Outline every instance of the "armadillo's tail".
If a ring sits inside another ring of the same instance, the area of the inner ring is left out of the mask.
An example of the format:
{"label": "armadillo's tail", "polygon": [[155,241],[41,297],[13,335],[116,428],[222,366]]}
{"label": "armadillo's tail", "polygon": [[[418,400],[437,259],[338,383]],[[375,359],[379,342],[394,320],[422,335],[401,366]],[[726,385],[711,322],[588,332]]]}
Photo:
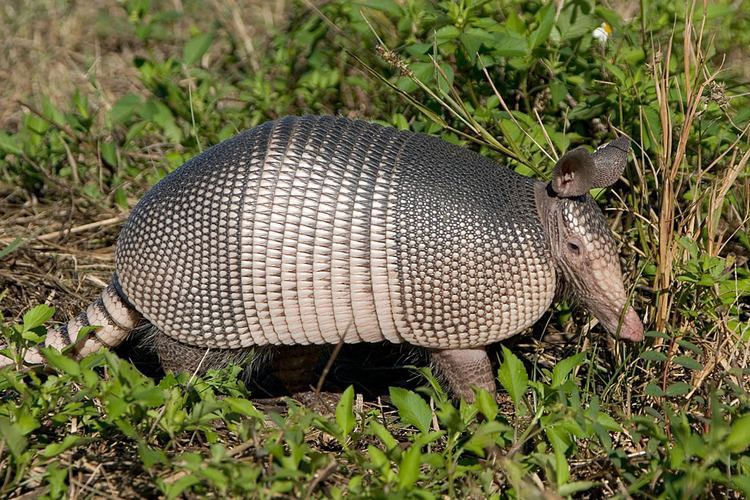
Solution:
{"label": "armadillo's tail", "polygon": [[[128,336],[131,331],[143,323],[142,315],[129,303],[119,290],[119,285],[115,274],[112,282],[103,291],[100,297],[90,304],[86,310],[60,327],[48,331],[43,347],[53,347],[61,351],[71,346],[67,353],[77,360],[104,347],[113,348],[121,344]],[[29,364],[41,364],[45,362],[43,355],[37,348],[32,348],[25,353],[23,361]],[[9,358],[0,357],[0,368],[11,365],[15,362]],[[79,333],[85,326],[93,326],[97,327],[79,339]]]}

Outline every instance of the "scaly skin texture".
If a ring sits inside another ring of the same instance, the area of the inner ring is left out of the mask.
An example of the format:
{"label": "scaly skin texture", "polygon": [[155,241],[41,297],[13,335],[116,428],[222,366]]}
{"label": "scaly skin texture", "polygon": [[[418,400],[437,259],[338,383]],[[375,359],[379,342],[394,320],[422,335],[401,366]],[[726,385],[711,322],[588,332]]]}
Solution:
{"label": "scaly skin texture", "polygon": [[[330,344],[389,341],[428,348],[455,394],[472,399],[472,384],[491,389],[494,383],[484,346],[512,336],[532,325],[548,309],[562,280],[611,333],[632,340],[642,339],[642,324],[627,302],[614,243],[601,211],[586,193],[594,186],[605,187],[620,177],[627,158],[627,141],[620,139],[592,154],[576,149],[559,160],[550,183],[535,182],[470,151],[428,136],[335,117],[287,117],[239,134],[192,159],[152,188],[134,209],[117,242],[115,280],[101,300],[62,329],[50,333],[46,344],[61,347],[70,344],[84,324],[98,324],[104,327],[77,346],[73,355],[81,356],[104,345],[114,346],[145,319],[157,329],[154,345],[166,368],[214,367],[257,346]],[[42,357],[32,350],[26,360],[41,361]]]}
{"label": "scaly skin texture", "polygon": [[117,268],[123,292],[145,317],[167,335],[187,345],[229,349],[262,345],[327,344],[387,341],[440,349],[475,348],[506,338],[533,324],[548,308],[555,294],[556,277],[544,230],[535,212],[533,181],[469,151],[431,137],[340,118],[322,117],[289,118],[255,128],[203,153],[160,182],[136,206],[117,243]]}

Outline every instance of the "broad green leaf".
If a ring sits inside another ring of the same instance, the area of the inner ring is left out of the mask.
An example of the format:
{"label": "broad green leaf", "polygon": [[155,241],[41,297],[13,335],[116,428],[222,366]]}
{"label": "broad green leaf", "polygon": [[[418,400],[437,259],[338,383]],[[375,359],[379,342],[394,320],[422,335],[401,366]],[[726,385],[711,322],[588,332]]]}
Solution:
{"label": "broad green leaf", "polygon": [[181,477],[172,483],[164,485],[164,490],[166,494],[166,498],[169,500],[173,500],[179,497],[191,487],[201,482],[201,479],[197,475],[189,474]]}
{"label": "broad green leaf", "polygon": [[556,425],[545,428],[545,432],[550,443],[554,451],[556,480],[558,486],[564,485],[567,481],[569,477],[569,465],[567,461],[566,454],[567,449],[570,443],[570,436],[562,427]]}
{"label": "broad green leaf", "polygon": [[522,399],[528,386],[528,375],[522,362],[508,349],[502,345],[503,357],[503,361],[498,371],[498,379],[503,387],[510,395],[518,412],[523,411],[521,404]]}
{"label": "broad green leaf", "polygon": [[585,358],[585,353],[578,353],[557,363],[553,369],[551,384],[553,388],[558,387],[567,381],[571,372],[578,366],[584,362]]}
{"label": "broad green leaf", "polygon": [[417,445],[411,445],[406,452],[402,454],[398,472],[399,484],[400,488],[411,488],[419,477],[419,468],[421,460],[421,451]]}
{"label": "broad green leaf", "polygon": [[498,407],[494,395],[483,389],[476,390],[476,398],[475,405],[480,412],[484,415],[487,420],[491,421],[495,419],[498,413]]}
{"label": "broad green leaf", "polygon": [[380,423],[374,420],[370,420],[368,424],[368,428],[370,433],[380,439],[383,443],[385,450],[390,450],[398,446],[398,442],[393,436],[387,428]]}
{"label": "broad green leaf", "polygon": [[18,459],[27,446],[27,439],[20,430],[18,426],[5,417],[0,417],[0,436],[14,458]]}
{"label": "broad green leaf", "polygon": [[[150,387],[150,388],[134,391],[132,393],[132,400],[148,407],[156,407],[164,404],[165,391],[157,387]],[[196,405],[196,410],[200,405]]]}
{"label": "broad green leaf", "polygon": [[645,351],[640,354],[639,357],[644,360],[648,361],[659,362],[666,360],[666,355],[659,351],[648,350],[650,351]]}
{"label": "broad green leaf", "polygon": [[579,492],[582,492],[590,489],[600,484],[592,481],[575,481],[559,486],[558,493],[563,497],[569,497]]}
{"label": "broad green leaf", "polygon": [[648,383],[644,391],[646,395],[650,396],[659,397],[664,395],[664,391],[657,385],[653,383]]}
{"label": "broad green leaf", "polygon": [[688,369],[693,370],[701,370],[704,366],[699,362],[691,357],[685,356],[677,356],[673,358],[673,362]]}
{"label": "broad green leaf", "polygon": [[25,313],[23,317],[23,329],[27,331],[43,325],[54,315],[55,309],[45,304],[39,304]]}
{"label": "broad green leaf", "polygon": [[23,156],[23,151],[18,145],[15,137],[9,135],[3,132],[0,132],[0,152],[10,153],[19,156]]}
{"label": "broad green leaf", "polygon": [[104,141],[100,143],[100,151],[101,157],[109,166],[116,167],[117,165],[117,161],[116,146],[111,142]]}
{"label": "broad green leaf", "polygon": [[335,416],[336,422],[344,436],[348,436],[354,429],[356,422],[353,410],[353,405],[354,391],[353,386],[350,385],[343,393],[336,407]]}
{"label": "broad green leaf", "polygon": [[65,436],[62,442],[48,444],[40,454],[46,458],[51,458],[56,456],[73,447],[90,442],[94,438],[72,434]]}
{"label": "broad green leaf", "polygon": [[437,30],[435,33],[436,38],[438,43],[454,40],[460,36],[461,32],[457,27],[450,25],[446,25]]}
{"label": "broad green leaf", "polygon": [[41,350],[47,360],[49,365],[64,373],[74,376],[79,376],[81,372],[78,362],[66,355],[61,353],[53,348],[41,348]]}
{"label": "broad green leaf", "polygon": [[556,80],[551,81],[549,87],[553,104],[556,106],[564,100],[568,93],[567,85],[562,81],[558,79],[554,79]]}
{"label": "broad green leaf", "polygon": [[689,393],[692,388],[689,384],[682,382],[677,382],[669,385],[665,392],[667,396],[680,396]]}
{"label": "broad green leaf", "polygon": [[526,39],[523,37],[508,33],[496,33],[491,47],[495,55],[506,57],[518,57],[526,55],[529,50]]}
{"label": "broad green leaf", "polygon": [[229,397],[225,397],[222,401],[229,406],[230,409],[235,412],[247,417],[252,417],[261,420],[265,420],[264,414],[255,408],[255,406],[249,401],[243,398]]}
{"label": "broad green leaf", "polygon": [[113,106],[110,112],[110,118],[114,124],[123,124],[133,116],[141,105],[141,97],[132,94],[128,94],[120,98]]}
{"label": "broad green leaf", "polygon": [[494,445],[503,446],[508,444],[503,436],[504,434],[512,438],[513,430],[509,425],[493,420],[491,421],[483,422],[476,430],[471,433],[468,441],[464,443],[463,448],[471,452],[480,456],[484,456],[484,451]]}
{"label": "broad green leaf", "polygon": [[409,67],[413,73],[415,78],[424,83],[431,82],[435,71],[435,67],[434,63],[430,62],[419,62],[409,65]]}
{"label": "broad green leaf", "polygon": [[548,38],[554,24],[555,14],[555,4],[551,2],[546,5],[538,12],[537,17],[540,18],[540,26],[530,35],[530,48],[535,49],[544,43]]}
{"label": "broad green leaf", "polygon": [[371,463],[377,467],[382,467],[388,465],[389,461],[385,453],[376,447],[372,445],[368,445],[368,452]]}
{"label": "broad green leaf", "polygon": [[211,45],[213,40],[213,33],[204,33],[195,36],[188,41],[185,46],[183,52],[183,61],[185,65],[192,66],[199,62]]}
{"label": "broad green leaf", "polygon": [[368,0],[363,4],[367,7],[383,11],[390,15],[396,17],[404,14],[400,6],[395,1],[391,0]]}
{"label": "broad green leaf", "polygon": [[138,446],[139,455],[143,464],[146,469],[149,469],[157,464],[169,464],[169,460],[165,452],[159,449],[153,449],[144,443],[140,443]]}
{"label": "broad green leaf", "polygon": [[424,433],[428,432],[432,416],[432,412],[426,402],[417,394],[402,388],[392,387],[389,390],[391,401],[396,407],[401,418],[404,422],[412,425],[420,431]]}
{"label": "broad green leaf", "polygon": [[732,423],[730,431],[725,441],[725,445],[732,453],[740,453],[745,451],[750,445],[750,414],[746,414],[736,420]]}

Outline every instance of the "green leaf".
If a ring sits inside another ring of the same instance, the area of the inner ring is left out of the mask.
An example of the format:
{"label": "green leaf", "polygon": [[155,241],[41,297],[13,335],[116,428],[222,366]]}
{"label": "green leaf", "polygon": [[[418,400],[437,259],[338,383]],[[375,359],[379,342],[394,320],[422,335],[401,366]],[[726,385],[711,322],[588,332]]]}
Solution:
{"label": "green leaf", "polygon": [[568,380],[569,376],[573,369],[582,364],[585,359],[585,353],[578,353],[557,363],[553,369],[552,380],[551,384],[553,388],[558,387],[563,384]]}
{"label": "green leaf", "polygon": [[644,391],[646,395],[655,397],[659,397],[664,396],[664,391],[657,385],[653,383],[648,383]]}
{"label": "green leaf", "polygon": [[522,362],[508,349],[502,345],[503,357],[503,361],[498,371],[498,379],[503,387],[510,395],[518,412],[522,412],[521,402],[528,385],[528,375]]}
{"label": "green leaf", "polygon": [[418,445],[413,445],[408,448],[406,452],[402,454],[398,472],[399,484],[400,488],[411,488],[417,480],[419,476],[419,468],[421,460],[421,452]]}
{"label": "green leaf", "polygon": [[692,388],[689,384],[682,382],[677,382],[669,385],[665,392],[667,396],[680,396],[686,394],[690,392]]}
{"label": "green leaf", "polygon": [[23,151],[18,145],[15,137],[9,135],[3,132],[0,132],[0,151],[7,153],[13,154],[19,156],[23,156]]}
{"label": "green leaf", "polygon": [[380,439],[383,443],[385,451],[390,450],[398,446],[398,442],[388,430],[385,426],[378,422],[374,420],[370,420],[368,424],[368,428],[370,433]]}
{"label": "green leaf", "polygon": [[12,242],[5,246],[0,252],[0,259],[2,259],[9,255],[22,246],[23,241],[20,237],[16,237]]}
{"label": "green leaf", "polygon": [[197,475],[189,474],[181,477],[172,483],[170,484],[165,484],[165,492],[167,500],[172,500],[179,497],[191,487],[201,482],[201,479]]}
{"label": "green leaf", "polygon": [[113,106],[110,112],[110,118],[114,124],[123,124],[133,116],[141,105],[141,97],[132,94],[128,94],[120,98]]}
{"label": "green leaf", "polygon": [[558,79],[554,79],[556,80],[551,81],[549,86],[551,94],[552,102],[556,106],[562,102],[568,94],[568,90],[566,84]]}
{"label": "green leaf", "polygon": [[392,387],[389,390],[391,401],[396,407],[401,418],[404,422],[412,425],[423,433],[428,432],[432,416],[432,412],[426,402],[417,394],[402,388]]}
{"label": "green leaf", "polygon": [[261,420],[265,420],[265,415],[254,407],[255,406],[248,400],[243,398],[229,397],[225,397],[222,401],[233,411],[241,415],[248,417],[252,417]]}
{"label": "green leaf", "polygon": [[675,363],[691,370],[701,370],[704,366],[699,362],[691,357],[685,356],[677,356],[672,359]]}
{"label": "green leaf", "polygon": [[483,422],[475,431],[471,432],[469,440],[464,443],[463,448],[479,456],[484,456],[485,450],[495,445],[504,446],[508,444],[513,435],[513,430],[509,425],[493,420],[491,421]]}
{"label": "green leaf", "polygon": [[170,463],[166,454],[163,450],[150,448],[149,446],[144,443],[139,443],[138,448],[138,452],[142,462],[146,469],[149,469],[158,464],[168,465]]}
{"label": "green leaf", "polygon": [[526,55],[529,50],[526,39],[517,35],[506,33],[496,33],[492,45],[493,53],[498,56],[507,57],[518,57]]}
{"label": "green leaf", "polygon": [[363,4],[367,7],[379,10],[385,12],[391,16],[396,17],[403,15],[403,12],[400,6],[395,1],[391,0],[369,0]]}
{"label": "green leaf", "polygon": [[39,304],[25,313],[23,317],[23,328],[25,332],[41,326],[46,322],[54,315],[55,309],[45,304]]}
{"label": "green leaf", "polygon": [[454,40],[459,37],[461,33],[459,29],[452,25],[447,25],[438,29],[435,33],[436,39],[438,43],[441,43]]}
{"label": "green leaf", "polygon": [[530,35],[530,48],[534,49],[538,47],[548,39],[554,23],[555,15],[555,4],[551,2],[546,5],[537,13],[537,17],[541,19],[539,27]]}
{"label": "green leaf", "polygon": [[547,437],[554,451],[555,461],[556,483],[560,486],[564,485],[567,481],[569,477],[569,465],[566,458],[566,452],[570,442],[570,436],[568,432],[559,425],[555,425],[544,429]]}
{"label": "green leaf", "polygon": [[113,197],[115,204],[123,210],[127,210],[129,207],[128,203],[127,194],[124,189],[118,187],[115,191]]}
{"label": "green leaf", "polygon": [[40,350],[44,355],[50,365],[63,373],[74,376],[80,376],[81,372],[78,362],[53,348],[41,348]]}
{"label": "green leaf", "polygon": [[640,354],[639,357],[644,360],[648,361],[659,362],[666,360],[666,355],[659,351],[648,350],[650,351],[645,351]]}
{"label": "green leaf", "polygon": [[478,410],[484,415],[487,420],[492,421],[495,419],[498,413],[498,407],[494,395],[483,389],[479,389],[476,393],[476,400],[475,404]]}
{"label": "green leaf", "polygon": [[350,385],[343,393],[337,405],[335,414],[336,422],[344,436],[349,436],[356,424],[355,416],[353,410],[353,405],[354,391],[353,386]]}
{"label": "green leaf", "polygon": [[46,446],[41,453],[45,458],[51,458],[56,456],[73,447],[90,442],[93,438],[70,434],[65,437],[61,443],[52,443]]}
{"label": "green leaf", "polygon": [[116,167],[117,165],[117,161],[116,146],[111,142],[105,142],[100,142],[100,151],[101,157],[109,166]]}
{"label": "green leaf", "polygon": [[725,441],[725,445],[732,453],[740,453],[745,451],[750,445],[750,414],[746,414],[736,420],[732,423],[730,431]]}
{"label": "green leaf", "polygon": [[134,402],[137,402],[147,407],[157,407],[164,404],[165,396],[165,391],[157,387],[151,387],[149,388],[132,392],[132,398]]}
{"label": "green leaf", "polygon": [[183,63],[189,66],[195,65],[203,56],[212,44],[213,38],[213,33],[204,33],[195,36],[188,41],[185,46],[183,52]]}
{"label": "green leaf", "polygon": [[561,497],[567,497],[572,496],[577,493],[588,490],[600,484],[592,481],[575,481],[559,486],[558,492]]}
{"label": "green leaf", "polygon": [[435,67],[434,63],[430,62],[418,62],[410,65],[409,66],[413,73],[415,78],[421,82],[426,83],[431,81],[435,71]]}
{"label": "green leaf", "polygon": [[0,417],[0,435],[3,441],[15,459],[19,459],[20,456],[27,447],[27,440],[21,431],[18,425],[13,423],[5,417]]}

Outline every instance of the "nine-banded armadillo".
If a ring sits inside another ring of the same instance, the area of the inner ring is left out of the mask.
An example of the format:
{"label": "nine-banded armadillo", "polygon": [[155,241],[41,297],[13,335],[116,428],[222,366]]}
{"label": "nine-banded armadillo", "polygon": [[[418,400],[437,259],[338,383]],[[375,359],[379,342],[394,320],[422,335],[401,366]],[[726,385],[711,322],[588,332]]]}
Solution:
{"label": "nine-banded armadillo", "polygon": [[[202,153],[162,180],[137,204],[122,231],[116,248],[116,275],[99,300],[65,327],[49,332],[46,344],[60,348],[72,343],[83,325],[102,325],[69,352],[80,357],[103,346],[118,346],[135,326],[147,321],[157,328],[156,350],[167,367],[189,370],[210,351],[208,366],[254,346],[388,341],[426,347],[456,395],[471,399],[473,384],[494,391],[494,379],[484,346],[511,336],[534,324],[548,308],[563,285],[614,335],[634,341],[643,339],[643,325],[627,302],[616,247],[600,208],[587,193],[590,188],[610,186],[622,173],[627,160],[628,140],[620,138],[592,154],[578,148],[558,160],[550,183],[534,181],[470,151],[428,136],[343,118],[327,117],[286,117],[242,133]],[[43,362],[37,350],[28,352],[26,362]]]}

